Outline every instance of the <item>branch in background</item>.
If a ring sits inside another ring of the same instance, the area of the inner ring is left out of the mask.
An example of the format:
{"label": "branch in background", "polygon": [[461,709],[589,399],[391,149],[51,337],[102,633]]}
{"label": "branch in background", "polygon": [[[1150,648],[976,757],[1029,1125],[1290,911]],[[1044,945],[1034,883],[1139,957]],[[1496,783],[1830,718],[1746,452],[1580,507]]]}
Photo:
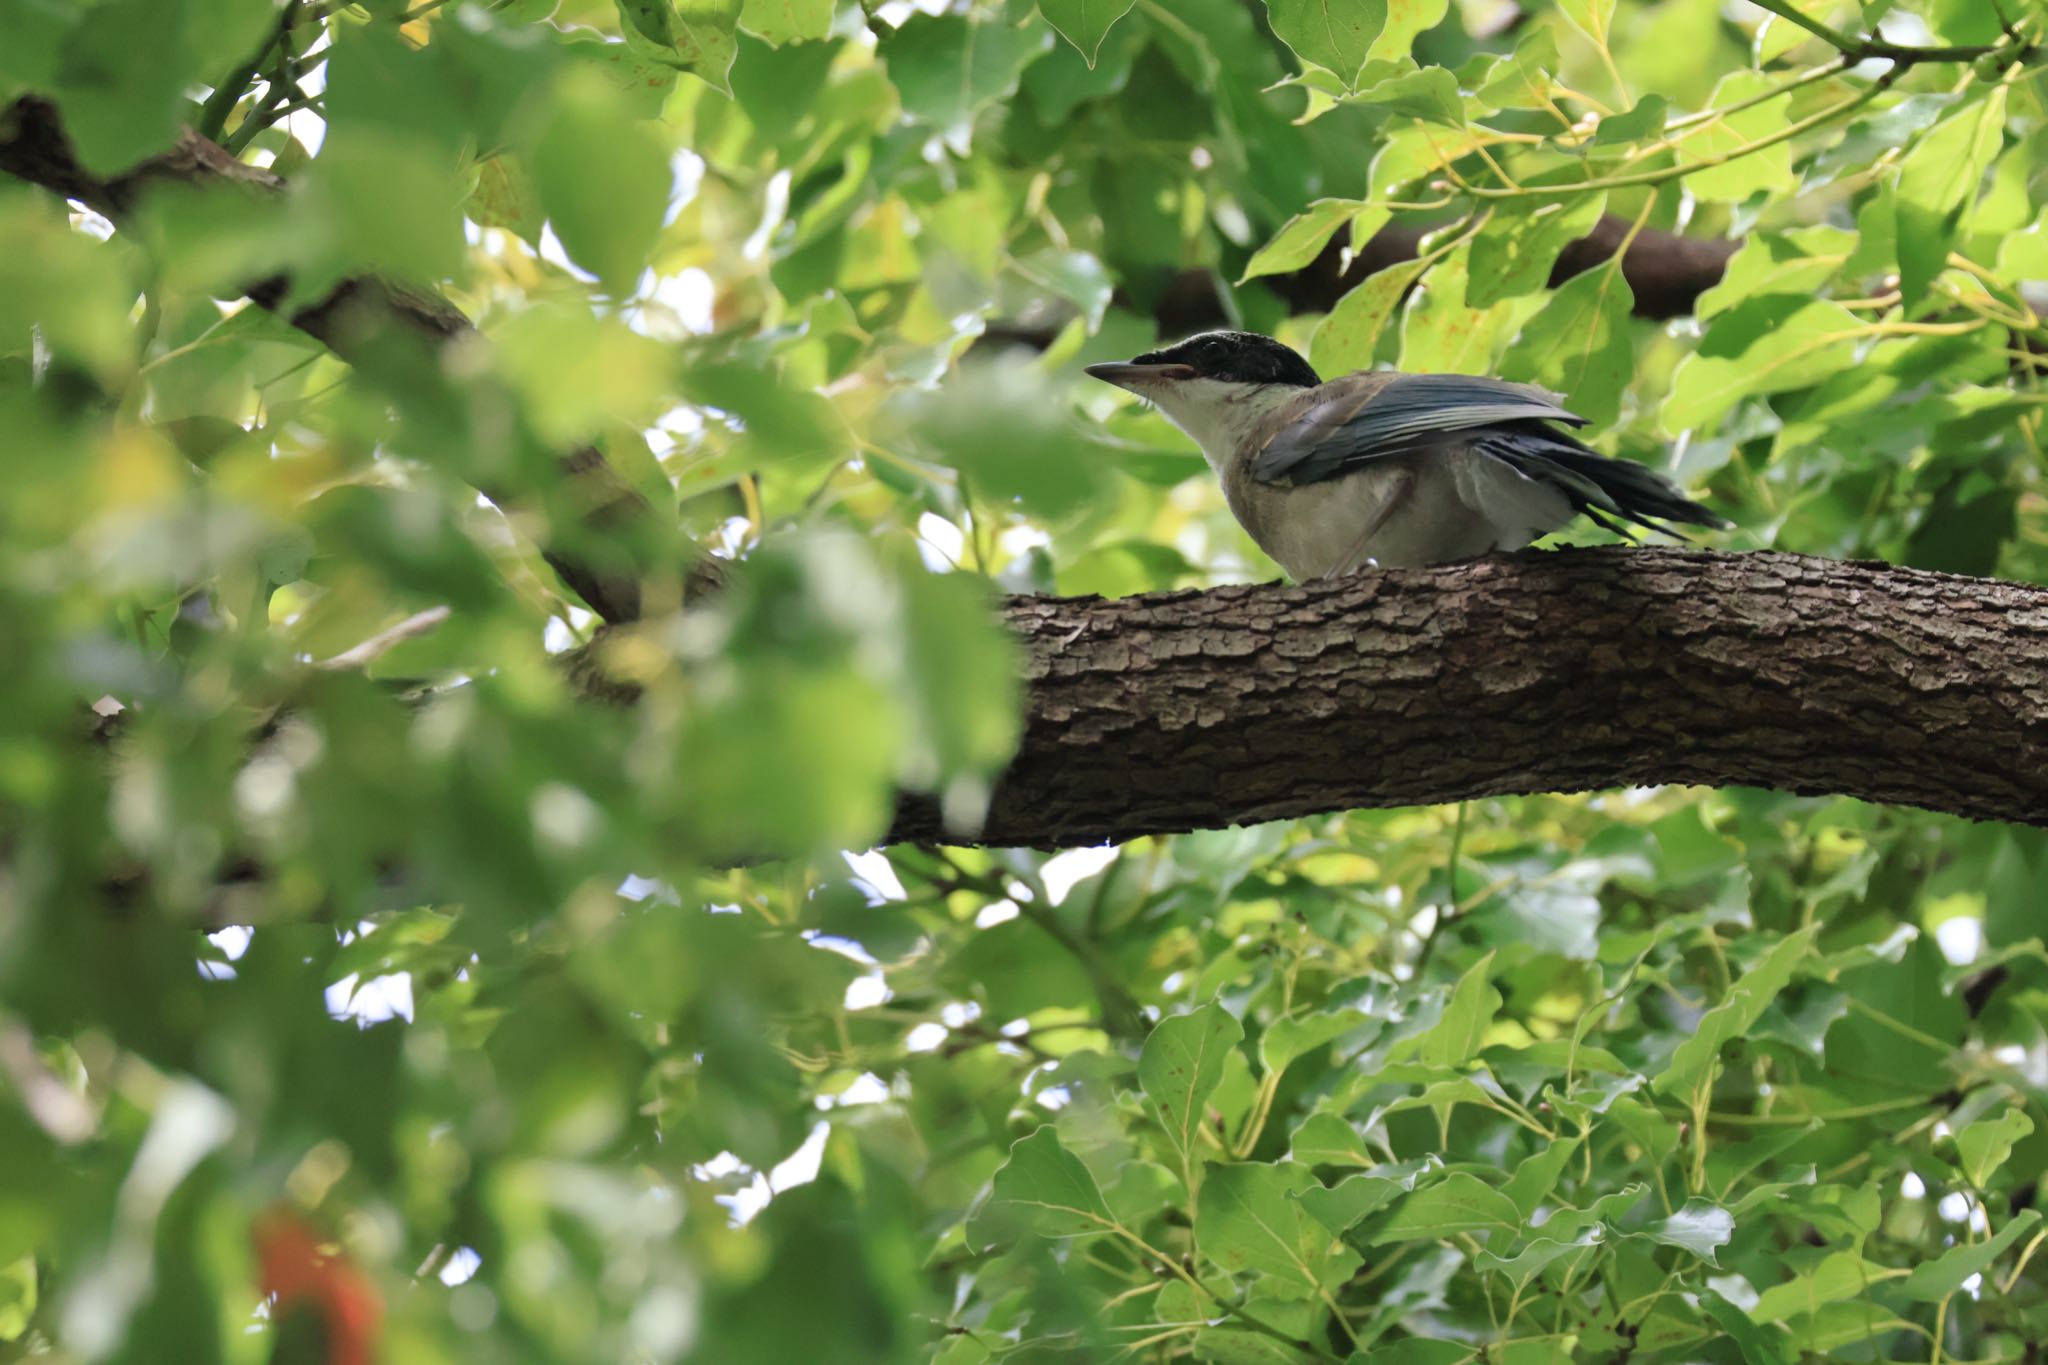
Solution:
{"label": "branch in background", "polygon": [[[634,543],[661,536],[666,528],[643,495],[614,471],[596,448],[584,447],[551,457],[561,476],[560,504],[573,509],[571,517],[554,519],[542,548],[543,557],[601,618],[616,623],[638,618],[645,567],[662,561],[661,546]],[[172,183],[200,187],[233,187],[256,194],[282,193],[284,183],[268,171],[245,164],[220,146],[186,128],[170,149],[113,178],[96,177],[77,161],[55,105],[38,96],[24,96],[0,110],[0,170],[79,202],[120,224],[153,187]],[[441,296],[369,276],[346,279],[321,298],[305,305],[291,299],[290,281],[280,276],[246,285],[248,296],[357,366],[396,376],[406,367],[436,368],[451,350],[477,340],[475,327]],[[500,489],[479,489],[512,512],[522,502]]]}
{"label": "branch in background", "polygon": [[[1005,614],[1028,648],[1028,724],[1019,754],[1000,783],[979,841],[993,845],[1074,846],[1371,807],[1444,803],[1477,797],[1669,784],[1761,787],[1802,794],[1838,794],[1985,819],[2048,825],[2048,588],[1784,554],[1606,548],[1522,554],[1430,569],[1370,572],[1296,588],[1262,586],[1156,593],[1123,599],[1013,597]],[[960,842],[925,801],[907,800],[887,840]]]}
{"label": "branch in background", "polygon": [[[1623,274],[1633,289],[1635,315],[1656,321],[1690,314],[1699,296],[1719,281],[1741,241],[1692,238],[1645,227],[1629,245],[1623,260]],[[1418,257],[1420,241],[1432,225],[1396,223],[1383,228],[1361,248],[1346,266],[1339,243],[1333,241],[1309,264],[1297,270],[1263,278],[1257,283],[1279,295],[1294,314],[1328,313],[1349,290],[1374,273]],[[1176,337],[1231,324],[1219,278],[1211,269],[1191,269],[1173,273],[1159,289],[1148,309],[1120,287],[1114,298],[1118,306],[1152,314],[1161,336]],[[1585,237],[1570,243],[1558,257],[1548,282],[1552,288],[1611,259],[1627,237],[1632,223],[1609,214]],[[1052,322],[991,322],[984,335],[988,341],[1044,349],[1057,337],[1065,318]]]}
{"label": "branch in background", "polygon": [[[1689,314],[1699,295],[1718,282],[1740,242],[1696,239],[1645,228],[1623,256],[1623,273],[1635,295],[1634,313],[1645,318],[1662,319]],[[1384,228],[1366,243],[1346,269],[1337,243],[1333,241],[1312,263],[1294,272],[1271,277],[1262,282],[1281,296],[1295,313],[1328,312],[1347,291],[1375,272],[1415,258],[1427,225],[1395,224]],[[1153,311],[1163,334],[1174,335],[1225,324],[1225,316],[1213,275],[1203,270],[1178,274],[1161,294]],[[1586,236],[1564,248],[1548,281],[1552,288],[1610,259],[1625,240],[1632,223],[1609,214]]]}

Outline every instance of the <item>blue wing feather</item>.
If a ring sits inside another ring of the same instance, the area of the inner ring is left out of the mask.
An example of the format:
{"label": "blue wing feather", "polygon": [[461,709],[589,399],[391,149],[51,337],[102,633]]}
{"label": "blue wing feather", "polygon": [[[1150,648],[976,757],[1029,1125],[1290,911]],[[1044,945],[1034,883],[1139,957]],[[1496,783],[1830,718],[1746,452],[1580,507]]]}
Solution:
{"label": "blue wing feather", "polygon": [[1372,461],[1425,449],[1445,434],[1516,421],[1543,420],[1582,426],[1586,421],[1560,406],[1556,396],[1535,387],[1482,377],[1445,374],[1397,375],[1361,403],[1348,393],[1315,407],[1277,435],[1257,457],[1252,471],[1258,480],[1299,485],[1343,476]]}

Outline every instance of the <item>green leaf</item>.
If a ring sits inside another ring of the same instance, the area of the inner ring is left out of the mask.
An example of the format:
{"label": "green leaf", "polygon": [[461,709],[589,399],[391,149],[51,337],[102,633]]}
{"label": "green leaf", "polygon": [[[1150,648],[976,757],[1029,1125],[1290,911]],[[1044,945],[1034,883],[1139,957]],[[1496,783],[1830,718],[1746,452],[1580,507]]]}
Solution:
{"label": "green leaf", "polygon": [[673,404],[672,358],[666,347],[584,307],[542,307],[523,309],[493,331],[502,370],[522,397],[537,431],[552,444],[568,446],[589,442],[609,426],[644,427]]}
{"label": "green leaf", "polygon": [[1117,22],[1134,7],[1136,0],[1039,0],[1039,8],[1051,25],[1080,51],[1090,68],[1094,67],[1104,37]]}
{"label": "green leaf", "polygon": [[739,21],[741,27],[773,45],[819,40],[829,36],[835,11],[835,0],[745,0]]}
{"label": "green leaf", "polygon": [[1308,209],[1290,219],[1268,243],[1253,255],[1239,280],[1240,284],[1261,276],[1298,270],[1318,257],[1336,230],[1367,207],[1361,201],[1344,199],[1318,199]]}
{"label": "green leaf", "polygon": [[1294,1196],[1313,1217],[1333,1234],[1341,1235],[1361,1221],[1413,1189],[1418,1179],[1434,1170],[1433,1163],[1415,1162],[1401,1168],[1380,1168],[1347,1177],[1334,1187],[1308,1186],[1301,1189]]}
{"label": "green leaf", "polygon": [[1332,71],[1348,85],[1356,77],[1388,19],[1389,0],[1266,0],[1272,30],[1301,58]]}
{"label": "green leaf", "polygon": [[1347,1277],[1360,1262],[1358,1257],[1337,1247],[1331,1232],[1291,1195],[1319,1187],[1307,1168],[1292,1164],[1230,1163],[1210,1167],[1203,1183],[1196,1218],[1196,1235],[1205,1255],[1233,1274],[1260,1273],[1262,1290],[1277,1297],[1307,1297]]}
{"label": "green leaf", "polygon": [[1114,287],[1101,261],[1095,256],[1081,252],[1063,252],[1047,248],[1012,261],[1013,268],[1029,282],[1072,304],[1079,312],[1091,332],[1099,330],[1114,293]]}
{"label": "green leaf", "polygon": [[1435,27],[1442,22],[1448,9],[1449,0],[1385,0],[1385,21],[1368,54],[1368,58],[1396,60],[1408,57],[1417,36]]}
{"label": "green leaf", "polygon": [[680,77],[672,61],[656,60],[652,44],[609,42],[591,35],[562,41],[559,49],[571,58],[576,68],[592,73],[622,99],[625,111],[634,118],[653,119],[660,117],[664,103]]}
{"label": "green leaf", "polygon": [[1998,1233],[1982,1242],[1959,1245],[1932,1260],[1917,1264],[1899,1287],[1906,1297],[1921,1302],[1937,1302],[1958,1291],[1971,1276],[1985,1272],[2041,1218],[2039,1210],[2025,1209],[2010,1219]]}
{"label": "green leaf", "polygon": [[0,198],[0,334],[8,351],[23,345],[38,328],[52,351],[111,379],[131,363],[131,341],[127,319],[136,292],[126,283],[116,248],[72,230],[58,203],[23,195]]}
{"label": "green leaf", "polygon": [[1519,1293],[1532,1279],[1555,1262],[1565,1257],[1581,1255],[1602,1242],[1602,1229],[1594,1227],[1582,1230],[1574,1240],[1561,1241],[1539,1236],[1532,1240],[1512,1257],[1502,1257],[1483,1250],[1474,1257],[1473,1264],[1479,1269],[1504,1275]]}
{"label": "green leaf", "polygon": [[357,126],[330,137],[316,162],[300,180],[301,209],[323,223],[329,236],[321,244],[330,248],[312,277],[374,272],[417,284],[431,284],[454,275],[462,268],[464,247],[461,207],[465,187],[451,160],[430,143],[381,128]]}
{"label": "green leaf", "polygon": [[1474,238],[1470,247],[1470,278],[1466,288],[1466,303],[1483,308],[1503,299],[1529,294],[1545,287],[1563,249],[1588,234],[1598,224],[1605,206],[1605,195],[1596,193],[1543,202],[1518,213],[1498,213]]}
{"label": "green leaf", "polygon": [[38,1303],[39,1282],[35,1256],[23,1256],[0,1269],[0,1342],[18,1340],[34,1319]]}
{"label": "green leaf", "polygon": [[2035,1131],[2032,1121],[2016,1103],[1995,1116],[1971,1123],[1955,1136],[1962,1170],[1972,1186],[1980,1190],[1985,1188],[1990,1177],[2010,1156],[2015,1142]]}
{"label": "green leaf", "polygon": [[1846,367],[1853,359],[1856,342],[1867,330],[1863,321],[1839,305],[1815,299],[1773,295],[1744,302],[1717,318],[1696,352],[1685,357],[1678,366],[1662,418],[1664,429],[1674,434],[1712,422],[1744,397],[1807,387]]}
{"label": "green leaf", "polygon": [[1219,1326],[1203,1328],[1194,1335],[1194,1358],[1209,1365],[1300,1365],[1306,1357],[1270,1337],[1249,1329]]}
{"label": "green leaf", "polygon": [[1376,1161],[1352,1124],[1341,1116],[1327,1112],[1318,1112],[1308,1116],[1292,1133],[1288,1154],[1288,1159],[1308,1166],[1370,1166]]}
{"label": "green leaf", "polygon": [[1538,1206],[1554,1197],[1560,1173],[1579,1149],[1582,1139],[1574,1138],[1553,1140],[1541,1151],[1523,1160],[1502,1191],[1515,1203],[1525,1219],[1533,1215]]}
{"label": "green leaf", "polygon": [[977,827],[986,802],[987,781],[1011,759],[1021,730],[1020,657],[1015,637],[1000,625],[987,583],[965,574],[935,574],[906,569],[903,578],[906,591],[905,674],[915,731],[898,767],[904,782],[911,789],[939,791],[947,814],[964,830]]}
{"label": "green leaf", "polygon": [[653,127],[632,117],[620,96],[598,79],[579,70],[564,74],[549,105],[547,118],[531,148],[530,162],[540,202],[570,258],[601,279],[615,295],[632,292],[659,235],[668,204],[672,180],[668,148]]}
{"label": "green leaf", "polygon": [[1212,1003],[1193,1012],[1164,1018],[1147,1038],[1139,1057],[1138,1074],[1151,1114],[1182,1161],[1186,1163],[1197,1144],[1197,1131],[1204,1118],[1204,1104],[1222,1077],[1228,1054],[1243,1036],[1238,1021],[1219,1004]]}
{"label": "green leaf", "polygon": [[1518,41],[1513,53],[1496,61],[1481,78],[1475,78],[1474,98],[1479,104],[1494,110],[1544,108],[1550,99],[1551,73],[1557,69],[1559,56],[1556,44],[1556,31],[1549,26],[1531,27]]}
{"label": "green leaf", "polygon": [[1422,1039],[1420,1055],[1425,1064],[1448,1067],[1461,1066],[1476,1055],[1502,1001],[1502,997],[1489,980],[1495,954],[1488,952],[1460,977],[1449,998],[1440,1021],[1433,1030]]}
{"label": "green leaf", "polygon": [[1649,1195],[1648,1186],[1641,1183],[1632,1183],[1598,1195],[1584,1208],[1567,1207],[1556,1209],[1540,1228],[1543,1235],[1558,1240],[1574,1240],[1589,1228],[1601,1225],[1611,1225],[1645,1202]]}
{"label": "green leaf", "polygon": [[1557,9],[1576,27],[1601,46],[1606,47],[1617,0],[1557,0]]}
{"label": "green leaf", "polygon": [[[1418,1338],[1407,1338],[1391,1343],[1374,1345],[1369,1358],[1371,1365],[1467,1365],[1476,1358],[1473,1348],[1462,1341]],[[1362,1356],[1353,1356],[1354,1362],[1367,1358]]]}
{"label": "green leaf", "polygon": [[1594,147],[1618,147],[1660,135],[1667,124],[1669,103],[1661,94],[1645,94],[1631,109],[1601,120],[1595,133]]}
{"label": "green leaf", "polygon": [[2001,147],[2005,120],[2006,86],[1992,85],[1985,94],[1960,106],[1921,137],[1901,162],[1895,201],[1901,301],[1909,309],[1916,305],[1945,266],[1963,212],[1974,201],[1987,167]]}
{"label": "green leaf", "polygon": [[1873,1287],[1897,1275],[1851,1251],[1838,1251],[1828,1255],[1790,1280],[1764,1288],[1746,1316],[1760,1325],[1781,1322],[1833,1302],[1869,1293]]}
{"label": "green leaf", "polygon": [[1072,515],[1091,504],[1113,467],[1116,452],[1095,433],[1065,422],[1062,401],[1054,396],[1044,371],[1008,365],[990,365],[962,372],[935,393],[906,394],[899,410],[915,443],[939,463],[966,471],[979,495],[1021,499],[1025,508],[1052,519]]}
{"label": "green leaf", "polygon": [[1857,234],[1843,229],[1822,225],[1782,233],[1761,231],[1750,234],[1717,283],[1699,297],[1695,307],[1696,316],[1707,319],[1748,299],[1772,294],[1813,295],[1842,269],[1857,245]]}
{"label": "green leaf", "polygon": [[465,216],[480,226],[502,228],[529,242],[538,242],[544,217],[532,176],[520,160],[510,155],[498,155],[483,161],[477,168],[477,183],[464,207]]}
{"label": "green leaf", "polygon": [[1465,113],[1456,78],[1443,67],[1426,67],[1385,80],[1351,97],[1358,104],[1388,113],[1462,130],[1465,123]]}
{"label": "green leaf", "polygon": [[1345,1008],[1274,1020],[1261,1036],[1259,1043],[1260,1063],[1268,1073],[1282,1071],[1297,1058],[1371,1021],[1369,1016],[1357,1010]]}
{"label": "green leaf", "polygon": [[1707,1288],[1699,1296],[1701,1307],[1728,1338],[1734,1341],[1748,1365],[1789,1365],[1790,1358],[1782,1329],[1754,1322],[1741,1308],[1715,1289]]}
{"label": "green leaf", "polygon": [[1998,272],[2004,277],[2016,279],[2048,279],[2048,210],[2023,230],[2009,235],[2001,245],[1998,257]]}
{"label": "green leaf", "polygon": [[[213,77],[221,62],[253,49],[276,19],[268,0],[107,0],[93,5],[24,4],[0,12],[0,31],[6,32],[6,46],[24,45],[33,55],[0,57],[0,70],[21,62],[23,78],[57,100],[71,146],[87,169],[110,176],[169,148],[189,114],[186,87]],[[0,90],[0,98],[11,100],[14,92]]]}
{"label": "green leaf", "polygon": [[985,1248],[1009,1241],[1024,1231],[1051,1238],[1077,1236],[1114,1230],[1116,1224],[1094,1178],[1085,1165],[1061,1144],[1056,1129],[1048,1123],[1012,1145],[1007,1158],[993,1176],[990,1196],[969,1222],[969,1239],[974,1245]]}
{"label": "green leaf", "polygon": [[1721,1001],[1708,1011],[1675,1051],[1667,1068],[1652,1083],[1657,1092],[1689,1100],[1711,1081],[1722,1045],[1745,1034],[1790,981],[1818,935],[1819,926],[1812,926],[1781,938],[1731,987]]}
{"label": "green leaf", "polygon": [[1647,1226],[1638,1234],[1661,1244],[1678,1247],[1709,1264],[1715,1264],[1715,1251],[1731,1239],[1735,1222],[1728,1210],[1706,1199],[1694,1198],[1667,1218]]}
{"label": "green leaf", "polygon": [[[1757,29],[1754,42],[1755,64],[1761,69],[1802,45],[1825,43],[1814,34],[1778,14],[1766,14]],[[1836,9],[1831,0],[1788,0],[1794,9],[1817,21],[1826,22]]]}
{"label": "green leaf", "polygon": [[664,47],[673,46],[676,37],[674,13],[669,0],[614,0],[623,22],[654,44]]}
{"label": "green leaf", "polygon": [[1470,1174],[1455,1172],[1409,1196],[1398,1205],[1391,1215],[1372,1229],[1369,1240],[1374,1244],[1446,1238],[1459,1233],[1481,1233],[1520,1228],[1521,1212],[1507,1195]]}
{"label": "green leaf", "polygon": [[616,0],[629,48],[635,48],[668,67],[694,74],[722,92],[730,95],[729,73],[737,54],[736,31],[741,19],[743,0]]}
{"label": "green leaf", "polygon": [[1911,1331],[1916,1325],[1880,1303],[1855,1301],[1824,1305],[1810,1315],[1794,1321],[1789,1328],[1789,1344],[1797,1359],[1811,1359],[1812,1355],[1800,1356],[1800,1352],[1813,1353],[1832,1359],[1837,1351],[1896,1332]]}
{"label": "green leaf", "polygon": [[1353,371],[1372,368],[1382,332],[1411,287],[1429,267],[1427,262],[1419,260],[1398,263],[1372,275],[1347,292],[1318,326],[1311,339],[1311,363],[1323,377],[1334,378]]}
{"label": "green leaf", "polygon": [[919,14],[909,19],[880,45],[880,53],[907,116],[938,130],[948,143],[964,154],[971,144],[973,119],[980,110],[1015,93],[1024,66],[1044,49],[1051,36],[1036,27],[1014,28],[1002,23],[953,15],[935,16]]}
{"label": "green leaf", "polygon": [[1539,384],[1563,395],[1566,408],[1596,424],[1610,423],[1619,416],[1622,396],[1635,375],[1635,352],[1632,331],[1633,292],[1621,270],[1601,266],[1568,279],[1526,324],[1500,363],[1503,376]]}
{"label": "green leaf", "polygon": [[[1742,111],[1715,119],[1679,143],[1681,165],[1695,168],[1685,177],[1685,186],[1694,196],[1706,201],[1739,202],[1754,194],[1790,191],[1798,183],[1792,171],[1792,144],[1782,141],[1758,150],[1749,150],[1784,126],[1787,117],[1780,101],[1765,101]],[[1718,83],[1710,99],[1710,107],[1722,108],[1759,95],[1771,88],[1776,78],[1757,72],[1736,72]]]}

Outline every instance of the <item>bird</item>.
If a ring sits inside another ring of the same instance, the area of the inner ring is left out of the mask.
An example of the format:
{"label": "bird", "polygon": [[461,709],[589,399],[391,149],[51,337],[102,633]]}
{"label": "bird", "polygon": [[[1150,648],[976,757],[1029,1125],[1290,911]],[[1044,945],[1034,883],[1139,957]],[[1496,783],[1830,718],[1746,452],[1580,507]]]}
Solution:
{"label": "bird", "polygon": [[1227,330],[1206,332],[1124,362],[1091,364],[1084,372],[1145,399],[1196,443],[1221,481],[1229,508],[1254,541],[1297,582],[1344,575],[1366,567],[1401,568],[1459,561],[1526,546],[1581,515],[1632,540],[1631,525],[1683,539],[1665,521],[1725,529],[1729,523],[1686,495],[1669,478],[1641,464],[1597,452],[1557,425],[1586,426],[1559,395],[1532,385],[1464,374],[1356,372],[1325,382],[1298,352],[1263,334]]}

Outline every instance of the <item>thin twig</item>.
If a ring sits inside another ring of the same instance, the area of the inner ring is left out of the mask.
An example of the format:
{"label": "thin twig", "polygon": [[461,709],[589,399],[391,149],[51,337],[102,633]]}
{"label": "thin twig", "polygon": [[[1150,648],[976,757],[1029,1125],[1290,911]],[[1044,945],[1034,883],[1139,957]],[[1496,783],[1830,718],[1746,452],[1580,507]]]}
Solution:
{"label": "thin twig", "polygon": [[1787,0],[1750,0],[1754,4],[1824,40],[1854,60],[1887,59],[1904,66],[1932,62],[1969,62],[1997,50],[2002,43],[1928,47],[1890,43],[1874,36],[1853,37],[1803,13]]}
{"label": "thin twig", "polygon": [[314,667],[328,671],[350,671],[364,668],[400,645],[431,632],[448,619],[451,613],[447,606],[440,605],[415,614],[342,653],[316,663]]}

